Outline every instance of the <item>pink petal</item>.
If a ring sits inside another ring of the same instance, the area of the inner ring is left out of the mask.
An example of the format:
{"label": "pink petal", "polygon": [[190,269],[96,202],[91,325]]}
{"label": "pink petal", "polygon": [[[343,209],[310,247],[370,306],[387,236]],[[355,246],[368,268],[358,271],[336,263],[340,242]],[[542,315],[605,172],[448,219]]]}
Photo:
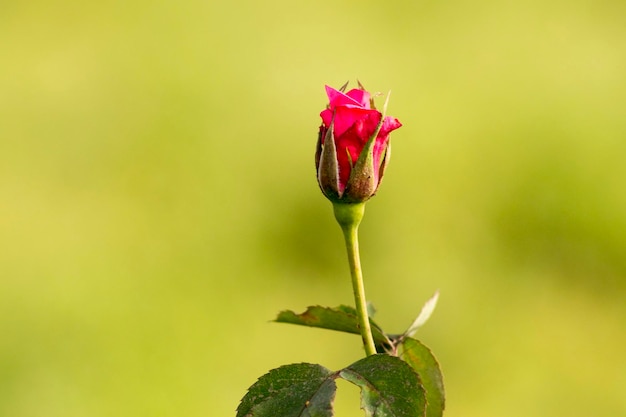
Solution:
{"label": "pink petal", "polygon": [[[336,107],[336,113],[334,125],[335,136],[340,136],[354,125],[358,120],[369,120],[373,114],[380,114],[376,110],[372,110],[349,106]],[[371,122],[367,125],[370,126]],[[373,131],[369,134],[373,133]]]}
{"label": "pink petal", "polygon": [[351,173],[351,168],[357,160],[362,150],[364,145],[361,139],[355,130],[355,127],[351,127],[340,136],[335,136],[335,141],[337,148],[337,158],[339,170],[339,180],[340,188],[342,192],[347,184]]}
{"label": "pink petal", "polygon": [[381,115],[382,114],[375,110],[369,110],[368,115],[355,123],[355,130],[359,135],[363,142],[363,144],[367,143],[367,142],[374,133],[380,121]]}
{"label": "pink petal", "polygon": [[333,111],[329,109],[324,109],[320,114],[321,117],[324,125],[327,129],[329,127],[332,120],[333,115]]}
{"label": "pink petal", "polygon": [[[344,188],[349,179],[351,168],[356,162],[360,156],[363,149],[369,139],[373,134],[380,120],[381,114],[375,110],[360,109],[361,117],[355,120],[353,124],[340,135],[335,135],[335,142],[337,147],[337,151],[340,179],[340,183]],[[356,109],[339,108],[337,112],[343,112]]]}
{"label": "pink petal", "polygon": [[329,100],[329,105],[331,109],[333,109],[338,106],[353,105],[351,106],[361,107],[360,102],[351,97],[329,86],[325,86],[327,95]]}
{"label": "pink petal", "polygon": [[392,131],[397,129],[403,125],[399,122],[399,120],[394,117],[390,116],[386,116],[380,131],[379,135],[385,135],[385,136]]}
{"label": "pink petal", "polygon": [[402,126],[402,124],[395,118],[390,116],[386,116],[384,121],[375,142],[373,151],[374,167],[380,168],[381,163],[382,155],[388,145],[389,137],[389,133],[394,130]]}
{"label": "pink petal", "polygon": [[381,157],[384,151],[387,147],[389,138],[388,135],[381,135],[379,134],[376,139],[373,149],[373,162],[375,169],[376,167],[375,171],[377,174],[380,167],[381,161]]}
{"label": "pink petal", "polygon": [[359,89],[353,89],[346,93],[346,95],[352,98],[359,103],[361,107],[368,109],[370,109],[370,95],[367,91]]}

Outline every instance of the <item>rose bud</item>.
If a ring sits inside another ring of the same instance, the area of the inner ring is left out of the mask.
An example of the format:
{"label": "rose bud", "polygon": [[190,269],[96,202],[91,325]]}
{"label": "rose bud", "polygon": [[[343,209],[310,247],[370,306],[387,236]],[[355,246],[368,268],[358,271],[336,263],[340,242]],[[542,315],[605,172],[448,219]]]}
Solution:
{"label": "rose bud", "polygon": [[345,85],[339,91],[326,85],[326,91],[329,101],[328,107],[320,113],[323,122],[320,127],[316,153],[316,164],[318,183],[324,195],[334,203],[354,204],[366,201],[375,194],[382,179],[383,173],[390,156],[389,133],[402,125],[395,117],[385,116],[374,108],[370,95],[359,83],[359,88],[344,93]]}

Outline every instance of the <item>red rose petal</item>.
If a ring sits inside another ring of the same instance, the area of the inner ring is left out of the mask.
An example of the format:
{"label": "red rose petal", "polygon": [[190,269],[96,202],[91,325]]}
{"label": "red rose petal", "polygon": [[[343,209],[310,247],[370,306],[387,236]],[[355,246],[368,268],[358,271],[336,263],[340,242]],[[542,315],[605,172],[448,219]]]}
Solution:
{"label": "red rose petal", "polygon": [[329,105],[331,110],[338,106],[353,105],[351,106],[362,107],[358,101],[351,97],[329,86],[326,86],[326,91],[329,101]]}
{"label": "red rose petal", "polygon": [[320,117],[321,117],[324,125],[327,129],[329,127],[332,120],[333,115],[333,111],[329,109],[325,109],[320,113]]}
{"label": "red rose petal", "polygon": [[[326,91],[329,101],[328,107],[320,113],[323,123],[322,132],[333,124],[333,137],[337,152],[337,164],[340,183],[333,186],[338,188],[339,196],[343,193],[351,175],[352,168],[361,155],[364,147],[377,128],[382,115],[379,111],[371,108],[370,95],[366,90],[354,89],[344,93],[326,85]],[[373,145],[373,161],[375,168],[373,181],[377,186],[381,169],[382,155],[388,147],[389,133],[403,125],[395,118],[386,116]],[[325,185],[320,184],[323,190]],[[318,165],[319,160],[315,160]]]}
{"label": "red rose petal", "polygon": [[[371,121],[372,115],[380,114],[377,110],[364,109],[359,107],[345,106],[336,107],[336,113],[334,123],[334,127],[335,137],[340,136],[354,125],[359,120],[368,120],[368,129],[372,125]],[[379,116],[377,120],[380,120]]]}
{"label": "red rose petal", "polygon": [[392,131],[397,129],[403,125],[399,122],[399,120],[394,117],[388,116],[386,116],[382,126],[381,129],[381,134],[385,135],[391,132]]}
{"label": "red rose petal", "polygon": [[353,89],[346,93],[346,95],[352,98],[359,103],[361,107],[368,109],[370,109],[370,95],[367,91],[359,89]]}

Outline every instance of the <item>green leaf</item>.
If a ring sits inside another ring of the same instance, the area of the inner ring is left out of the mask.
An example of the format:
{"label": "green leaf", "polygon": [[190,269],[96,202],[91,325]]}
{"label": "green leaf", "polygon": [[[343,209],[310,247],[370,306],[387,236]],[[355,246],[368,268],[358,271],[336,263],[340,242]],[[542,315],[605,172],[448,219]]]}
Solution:
{"label": "green leaf", "polygon": [[400,345],[401,349],[400,358],[407,362],[419,375],[423,386],[426,391],[427,408],[426,409],[426,417],[442,417],[445,406],[445,396],[442,373],[438,363],[431,351],[427,347],[417,340],[410,338],[405,338]]}
{"label": "green leaf", "polygon": [[339,372],[340,377],[353,383],[361,388],[361,408],[365,410],[366,417],[425,417],[426,402],[424,389],[421,384],[418,374],[405,362],[397,357],[384,354],[378,354],[369,356],[356,362]]}
{"label": "green leaf", "polygon": [[[304,313],[298,314],[290,310],[281,311],[278,315],[275,321],[280,322],[328,329],[356,334],[360,334],[356,310],[348,306],[342,305],[336,308],[316,306],[310,306]],[[377,346],[386,347],[391,346],[391,342],[378,325],[374,321],[370,319],[370,323],[372,328],[372,335]]]}
{"label": "green leaf", "polygon": [[439,295],[437,290],[434,295],[425,303],[417,318],[414,321],[409,327],[404,334],[405,338],[407,336],[412,337],[417,331],[420,327],[426,323],[434,311],[435,307],[436,307]]}
{"label": "green leaf", "polygon": [[241,402],[237,410],[237,417],[333,417],[332,405],[336,390],[335,378],[337,374],[319,365],[305,363],[282,366],[267,373],[251,386]]}

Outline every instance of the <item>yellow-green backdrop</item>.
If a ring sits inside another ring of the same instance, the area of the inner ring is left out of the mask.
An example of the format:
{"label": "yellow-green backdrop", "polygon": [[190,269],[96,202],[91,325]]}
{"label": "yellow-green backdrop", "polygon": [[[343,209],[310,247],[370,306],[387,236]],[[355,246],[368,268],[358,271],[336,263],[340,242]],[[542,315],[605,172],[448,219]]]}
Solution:
{"label": "yellow-green backdrop", "polygon": [[[435,351],[445,371],[449,417],[626,416],[626,23],[626,3],[618,0],[478,1],[185,1],[105,0],[96,2],[35,0],[29,2],[5,1],[0,8],[0,417],[197,417],[232,416],[247,387],[269,369],[291,362],[316,362],[336,370],[363,356],[358,337],[268,322],[284,307],[301,311],[308,305],[353,303],[340,233],[314,179],[313,154],[326,83],[336,86],[358,79],[371,91],[392,91],[389,112],[405,124],[392,135],[393,156],[380,192],[369,204],[360,235],[368,296],[378,309],[377,320],[390,332],[402,332],[435,289],[441,290],[440,306],[417,336]],[[356,389],[341,383],[337,401],[338,416],[360,416]]]}

